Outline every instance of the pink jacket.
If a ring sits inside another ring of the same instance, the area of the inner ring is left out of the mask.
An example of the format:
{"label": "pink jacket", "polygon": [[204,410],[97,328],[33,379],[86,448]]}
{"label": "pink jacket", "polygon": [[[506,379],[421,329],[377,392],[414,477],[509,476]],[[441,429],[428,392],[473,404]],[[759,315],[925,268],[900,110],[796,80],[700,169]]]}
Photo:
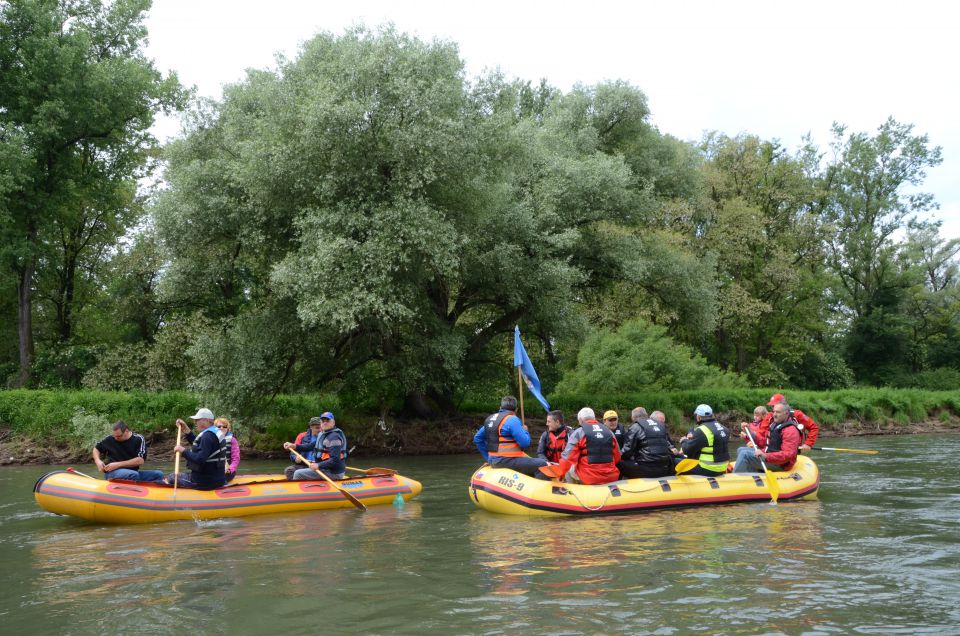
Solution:
{"label": "pink jacket", "polygon": [[239,444],[235,436],[231,436],[231,443],[230,460],[228,463],[227,473],[236,473],[240,460],[240,455]]}

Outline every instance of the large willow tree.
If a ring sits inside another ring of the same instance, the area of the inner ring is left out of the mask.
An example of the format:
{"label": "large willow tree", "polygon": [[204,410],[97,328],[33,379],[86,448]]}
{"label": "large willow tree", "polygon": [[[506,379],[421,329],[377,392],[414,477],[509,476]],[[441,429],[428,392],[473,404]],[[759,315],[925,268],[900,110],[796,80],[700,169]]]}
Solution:
{"label": "large willow tree", "polygon": [[173,260],[166,277],[167,292],[214,320],[212,329],[198,336],[191,352],[206,370],[194,385],[235,402],[293,386],[319,386],[339,378],[369,388],[387,401],[402,399],[409,410],[423,414],[452,404],[460,385],[492,364],[501,366],[514,323],[545,348],[584,325],[574,305],[587,287],[640,272],[622,229],[650,211],[649,199],[621,155],[604,147],[620,124],[634,126],[646,116],[645,98],[638,90],[620,85],[615,92],[629,99],[610,99],[611,91],[578,90],[567,97],[547,87],[507,81],[495,74],[468,84],[454,44],[420,41],[389,29],[376,33],[358,28],[339,37],[323,33],[306,43],[296,60],[282,62],[275,71],[257,71],[226,91],[223,101],[197,110],[187,136],[171,148],[167,176],[170,186],[156,204],[156,224]]}

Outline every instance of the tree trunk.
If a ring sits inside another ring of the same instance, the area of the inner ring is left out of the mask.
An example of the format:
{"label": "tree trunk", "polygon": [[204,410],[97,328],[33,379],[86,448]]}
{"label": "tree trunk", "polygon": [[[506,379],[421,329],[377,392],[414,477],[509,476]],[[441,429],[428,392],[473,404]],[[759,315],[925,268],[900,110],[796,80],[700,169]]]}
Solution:
{"label": "tree trunk", "polygon": [[433,418],[436,414],[435,410],[431,407],[426,396],[422,391],[416,390],[410,390],[407,395],[405,401],[404,411],[421,418]]}
{"label": "tree trunk", "polygon": [[59,340],[64,344],[68,343],[72,335],[72,313],[75,291],[75,284],[77,261],[77,255],[73,249],[65,250],[64,275],[62,283],[63,287],[60,297],[62,304],[61,311],[58,312],[59,326],[58,324]]}
{"label": "tree trunk", "polygon": [[[18,388],[27,388],[31,383],[32,367],[34,359],[34,346],[32,330],[32,285],[35,268],[35,258],[31,253],[20,273],[20,278],[18,282],[18,317],[19,359],[20,367],[14,386]],[[30,238],[33,244],[36,240],[36,230],[31,227]]]}

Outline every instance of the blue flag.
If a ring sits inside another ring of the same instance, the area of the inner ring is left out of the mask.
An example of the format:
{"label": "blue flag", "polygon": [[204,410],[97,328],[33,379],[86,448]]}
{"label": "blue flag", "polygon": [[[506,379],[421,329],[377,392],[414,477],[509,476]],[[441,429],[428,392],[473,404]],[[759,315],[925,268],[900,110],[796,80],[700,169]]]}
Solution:
{"label": "blue flag", "polygon": [[515,332],[514,355],[514,366],[519,367],[521,375],[529,390],[543,406],[548,412],[550,408],[548,403],[541,393],[541,389],[540,382],[529,357],[520,339],[519,327],[515,326]]}

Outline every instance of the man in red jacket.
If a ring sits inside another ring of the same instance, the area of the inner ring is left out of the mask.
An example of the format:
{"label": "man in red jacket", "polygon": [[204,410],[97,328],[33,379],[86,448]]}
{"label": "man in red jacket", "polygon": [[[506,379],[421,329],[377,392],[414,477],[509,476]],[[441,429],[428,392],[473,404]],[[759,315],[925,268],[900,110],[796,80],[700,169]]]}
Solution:
{"label": "man in red jacket", "polygon": [[[791,416],[800,426],[802,430],[802,437],[800,451],[809,451],[815,443],[819,433],[819,425],[801,410],[797,409],[791,411]],[[750,425],[751,431],[758,446],[763,447],[766,443],[768,430],[773,420],[773,416],[770,412],[757,427]],[[777,404],[787,404],[787,398],[782,394],[777,393],[771,397],[768,406],[773,406]],[[747,440],[747,434],[741,431],[741,438]],[[741,422],[741,429],[749,425]]]}
{"label": "man in red jacket", "polygon": [[[791,415],[789,406],[785,403],[778,403],[773,408],[772,417],[773,421],[769,429],[764,449],[745,447],[739,448],[733,472],[759,472],[763,470],[761,460],[766,463],[767,468],[774,471],[790,471],[796,462],[802,435],[798,422]],[[762,443],[757,439],[757,445]]]}
{"label": "man in red jacket", "polygon": [[556,477],[564,476],[569,483],[595,484],[610,483],[619,479],[619,471],[616,465],[621,459],[620,448],[610,428],[597,420],[594,411],[588,407],[580,410],[577,417],[581,427],[570,434],[567,445],[562,455],[559,465],[552,465],[541,467],[541,471],[548,475]]}

